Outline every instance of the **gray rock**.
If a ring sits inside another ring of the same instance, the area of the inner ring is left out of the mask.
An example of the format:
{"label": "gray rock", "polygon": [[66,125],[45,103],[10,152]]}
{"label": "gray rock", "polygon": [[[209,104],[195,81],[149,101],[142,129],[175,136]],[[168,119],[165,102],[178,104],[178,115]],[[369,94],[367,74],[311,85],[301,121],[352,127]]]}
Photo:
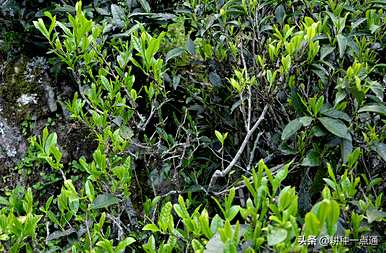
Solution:
{"label": "gray rock", "polygon": [[56,101],[54,89],[50,86],[48,85],[44,85],[45,95],[47,102],[48,107],[51,112],[56,112],[57,110],[57,101]]}
{"label": "gray rock", "polygon": [[20,133],[16,128],[9,126],[5,119],[0,116],[0,173],[4,169],[8,167],[13,166],[23,157],[26,151],[26,143],[24,139]]}

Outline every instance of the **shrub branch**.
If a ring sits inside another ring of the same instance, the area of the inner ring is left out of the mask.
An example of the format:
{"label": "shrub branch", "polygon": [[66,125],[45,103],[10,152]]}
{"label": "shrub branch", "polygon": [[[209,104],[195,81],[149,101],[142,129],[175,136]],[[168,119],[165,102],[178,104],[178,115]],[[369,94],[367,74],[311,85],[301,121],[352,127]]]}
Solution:
{"label": "shrub branch", "polygon": [[212,176],[208,187],[208,191],[212,188],[215,182],[219,177],[223,177],[228,174],[235,164],[236,164],[244,150],[250,138],[254,132],[260,124],[264,118],[268,108],[268,104],[267,106],[266,104],[260,116],[256,122],[251,129],[248,130],[243,142],[242,143],[238,151],[235,156],[227,167],[223,170],[216,170]]}

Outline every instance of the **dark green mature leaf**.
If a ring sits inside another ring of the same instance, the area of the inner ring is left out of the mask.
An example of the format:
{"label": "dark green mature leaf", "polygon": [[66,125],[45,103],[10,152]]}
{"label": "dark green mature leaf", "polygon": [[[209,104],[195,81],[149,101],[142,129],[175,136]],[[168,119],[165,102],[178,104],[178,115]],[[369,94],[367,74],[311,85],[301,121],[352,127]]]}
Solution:
{"label": "dark green mature leaf", "polygon": [[321,122],[321,123],[328,131],[337,136],[344,139],[351,140],[351,136],[345,124],[340,120],[327,117],[321,117],[317,119]]}
{"label": "dark green mature leaf", "polygon": [[112,4],[111,7],[111,11],[113,19],[114,24],[120,27],[122,27],[124,24],[125,14],[121,7],[115,4]]}
{"label": "dark green mature leaf", "polygon": [[149,13],[151,10],[149,3],[145,0],[138,0],[141,6],[145,12]]}
{"label": "dark green mature leaf", "polygon": [[366,21],[366,18],[359,18],[361,19],[357,19],[354,23],[353,21],[351,25],[352,29],[358,28],[357,27],[365,21]]}
{"label": "dark green mature leaf", "polygon": [[291,121],[287,124],[282,133],[281,137],[282,141],[286,141],[287,140],[293,135],[303,126],[305,126],[305,127],[310,125],[312,121],[312,118],[307,116],[303,116],[305,117],[298,118]]}
{"label": "dark green mature leaf", "polygon": [[378,143],[374,143],[371,148],[373,151],[377,152],[377,153],[386,163],[386,144],[377,142]]}
{"label": "dark green mature leaf", "polygon": [[303,160],[302,162],[302,166],[311,167],[319,166],[320,164],[320,153],[315,150],[312,150],[308,152],[306,156]]}
{"label": "dark green mature leaf", "polygon": [[167,54],[165,60],[165,62],[167,62],[171,59],[175,58],[183,54],[186,50],[183,48],[173,48],[175,49],[171,49]]}
{"label": "dark green mature leaf", "polygon": [[210,72],[209,75],[209,81],[215,86],[221,86],[222,84],[221,77],[215,72]]}
{"label": "dark green mature leaf", "polygon": [[72,228],[62,231],[61,230],[55,231],[51,233],[47,236],[46,241],[49,241],[56,240],[62,237],[66,237],[72,234],[73,233],[74,233],[77,231],[73,228]]}
{"label": "dark green mature leaf", "polygon": [[339,54],[341,59],[342,58],[346,49],[347,45],[347,39],[344,35],[340,34],[339,34],[336,36],[337,40],[339,49]]}
{"label": "dark green mature leaf", "polygon": [[351,122],[351,119],[349,115],[341,111],[339,111],[333,108],[328,108],[330,109],[322,109],[321,112],[324,116],[327,116],[331,118],[340,119],[344,120],[348,122]]}
{"label": "dark green mature leaf", "polygon": [[304,117],[300,117],[299,120],[299,121],[302,123],[303,127],[307,127],[312,123],[313,119],[312,117],[306,116],[302,116]]}
{"label": "dark green mature leaf", "polygon": [[352,140],[343,139],[341,150],[342,158],[344,163],[346,163],[350,154],[351,154],[353,149]]}
{"label": "dark green mature leaf", "polygon": [[194,55],[195,53],[195,47],[194,43],[190,37],[187,40],[186,47],[188,51],[191,55]]}
{"label": "dark green mature leaf", "polygon": [[174,19],[176,16],[174,14],[166,13],[144,13],[144,16],[148,17],[150,19],[161,24],[167,23],[168,21]]}
{"label": "dark green mature leaf", "polygon": [[311,135],[317,137],[321,137],[327,135],[328,133],[325,129],[320,126],[317,125],[313,127],[310,132]]}
{"label": "dark green mature leaf", "polygon": [[281,136],[282,141],[286,141],[288,139],[298,131],[302,126],[302,124],[298,118],[289,122],[284,129]]}
{"label": "dark green mature leaf", "polygon": [[320,51],[320,60],[324,60],[323,59],[334,51],[334,48],[328,45],[326,46],[322,46],[321,50]]}
{"label": "dark green mature leaf", "polygon": [[109,206],[114,205],[120,202],[120,199],[119,199],[115,196],[114,195],[109,193],[104,193],[106,194],[101,194],[96,197],[92,204],[92,209],[97,209],[109,207]]}
{"label": "dark green mature leaf", "polygon": [[276,8],[275,12],[275,16],[278,23],[282,24],[284,22],[285,16],[286,15],[284,6],[281,4]]}
{"label": "dark green mature leaf", "polygon": [[323,66],[319,64],[313,63],[312,66],[311,71],[313,72],[319,77],[323,84],[326,84],[328,81],[329,72]]}
{"label": "dark green mature leaf", "polygon": [[384,96],[384,92],[385,88],[383,85],[376,81],[369,81],[370,88],[371,90],[376,96],[380,101],[383,101]]}
{"label": "dark green mature leaf", "polygon": [[386,106],[381,104],[376,104],[372,105],[366,105],[362,107],[358,110],[359,113],[364,112],[372,112],[384,115],[385,117],[386,115]]}
{"label": "dark green mature leaf", "polygon": [[279,149],[283,154],[288,155],[295,155],[297,152],[295,148],[294,150],[294,148],[290,146],[286,143],[285,144],[284,142],[279,145]]}

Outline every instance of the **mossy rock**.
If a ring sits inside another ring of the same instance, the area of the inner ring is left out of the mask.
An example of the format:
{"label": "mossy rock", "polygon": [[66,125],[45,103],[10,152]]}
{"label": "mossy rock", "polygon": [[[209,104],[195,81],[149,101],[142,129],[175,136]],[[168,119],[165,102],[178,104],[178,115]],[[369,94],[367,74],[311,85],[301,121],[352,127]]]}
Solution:
{"label": "mossy rock", "polygon": [[47,66],[43,57],[38,57],[29,59],[22,55],[17,61],[5,63],[6,65],[3,71],[3,79],[0,84],[0,113],[9,120],[12,125],[17,126],[23,121],[29,117],[34,118],[39,118],[45,116],[50,113],[50,109],[47,105],[47,93],[46,88],[51,82],[51,81],[47,73]]}
{"label": "mossy rock", "polygon": [[4,189],[5,186],[9,186],[17,184],[18,178],[17,172],[12,169],[24,155],[26,151],[26,141],[20,133],[17,128],[10,126],[5,119],[0,116],[0,175],[2,175],[0,182],[0,189]]}

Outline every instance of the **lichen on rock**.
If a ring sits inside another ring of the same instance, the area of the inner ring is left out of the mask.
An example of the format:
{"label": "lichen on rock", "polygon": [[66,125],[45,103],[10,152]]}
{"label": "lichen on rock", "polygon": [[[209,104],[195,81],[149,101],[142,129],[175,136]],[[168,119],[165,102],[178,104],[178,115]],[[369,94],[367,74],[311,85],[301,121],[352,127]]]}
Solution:
{"label": "lichen on rock", "polygon": [[41,121],[43,125],[51,113],[57,110],[54,86],[52,88],[52,81],[48,74],[49,65],[44,57],[35,57],[30,59],[22,55],[16,60],[2,62],[0,68],[0,175],[2,175],[0,182],[0,187],[18,182],[20,179],[17,171],[13,170],[25,155],[27,148],[27,144],[25,139],[21,133],[23,122],[32,119],[36,122]]}
{"label": "lichen on rock", "polygon": [[2,116],[10,120],[13,125],[18,125],[27,117],[39,118],[57,110],[54,88],[51,85],[52,81],[48,74],[48,64],[44,57],[36,57],[29,59],[24,56],[20,56],[18,60],[14,62],[6,62],[3,67],[2,80],[0,80],[0,104]]}
{"label": "lichen on rock", "polygon": [[24,155],[26,151],[26,143],[24,139],[20,133],[17,128],[11,126],[7,123],[5,119],[0,116],[0,172],[1,172],[8,167],[15,165]]}

